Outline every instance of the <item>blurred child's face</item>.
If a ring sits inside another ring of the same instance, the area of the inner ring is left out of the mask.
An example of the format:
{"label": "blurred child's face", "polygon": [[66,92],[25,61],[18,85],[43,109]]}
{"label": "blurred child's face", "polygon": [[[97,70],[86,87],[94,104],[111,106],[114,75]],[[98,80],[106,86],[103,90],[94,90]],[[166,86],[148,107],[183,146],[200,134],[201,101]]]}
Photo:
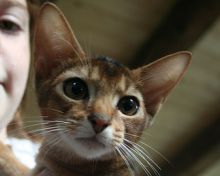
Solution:
{"label": "blurred child's face", "polygon": [[20,102],[24,92],[28,75],[30,57],[29,40],[29,17],[26,0],[0,0],[0,129],[4,128],[7,124],[12,118]]}

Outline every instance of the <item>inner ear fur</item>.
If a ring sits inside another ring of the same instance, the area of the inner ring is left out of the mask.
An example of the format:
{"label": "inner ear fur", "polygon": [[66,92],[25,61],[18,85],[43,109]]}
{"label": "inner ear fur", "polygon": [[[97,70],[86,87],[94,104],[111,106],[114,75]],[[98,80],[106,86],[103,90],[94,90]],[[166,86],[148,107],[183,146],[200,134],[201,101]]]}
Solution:
{"label": "inner ear fur", "polygon": [[159,110],[161,106],[164,102],[171,91],[181,79],[191,62],[191,53],[186,51],[182,51],[164,57],[148,65],[133,70],[133,74],[135,74],[138,80],[138,86],[141,90],[144,98],[145,107],[148,114],[152,117],[156,116],[155,115]]}
{"label": "inner ear fur", "polygon": [[35,68],[39,76],[46,76],[51,73],[51,69],[55,67],[58,64],[66,59],[72,58],[73,59],[81,59],[85,57],[85,54],[75,36],[71,28],[64,15],[56,6],[51,3],[45,3],[40,10],[35,29],[34,40],[34,46]]}

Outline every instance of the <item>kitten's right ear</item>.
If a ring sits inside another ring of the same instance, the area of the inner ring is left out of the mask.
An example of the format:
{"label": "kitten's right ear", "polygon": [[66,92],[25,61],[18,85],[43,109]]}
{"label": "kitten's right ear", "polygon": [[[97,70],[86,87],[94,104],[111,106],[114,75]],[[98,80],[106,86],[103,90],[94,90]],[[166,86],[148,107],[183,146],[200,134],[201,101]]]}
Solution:
{"label": "kitten's right ear", "polygon": [[42,76],[46,77],[51,72],[50,69],[54,68],[58,64],[66,59],[76,59],[81,59],[85,57],[85,55],[72,30],[64,15],[54,4],[50,3],[45,3],[40,10],[36,26],[35,34],[34,39],[34,49],[35,65],[36,73]]}
{"label": "kitten's right ear", "polygon": [[141,88],[143,95],[144,99],[145,107],[148,113],[151,117],[154,117],[155,115],[159,110],[161,106],[164,102],[169,93],[170,93],[183,76],[191,61],[191,53],[184,51],[180,52],[178,52],[171,55],[169,55],[158,60],[148,65],[142,67],[135,70],[133,70],[133,74],[137,77],[139,86]]}

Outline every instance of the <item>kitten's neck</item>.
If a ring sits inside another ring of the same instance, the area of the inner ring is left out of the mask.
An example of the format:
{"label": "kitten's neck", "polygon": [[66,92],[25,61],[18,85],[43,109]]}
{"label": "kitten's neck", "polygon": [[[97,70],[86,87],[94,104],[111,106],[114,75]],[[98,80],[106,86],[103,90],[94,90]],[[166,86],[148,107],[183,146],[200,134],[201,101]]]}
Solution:
{"label": "kitten's neck", "polygon": [[73,174],[77,176],[80,175],[88,176],[92,174],[98,176],[114,176],[125,176],[129,175],[129,171],[125,163],[121,157],[113,153],[109,156],[96,160],[89,160],[81,158],[73,153],[71,151],[71,154],[63,151],[57,150],[55,147],[47,153],[47,157],[44,157],[45,153],[41,151],[40,153],[41,155],[37,158],[40,160],[45,158],[43,165],[46,165],[47,169],[52,170],[50,171],[55,171],[55,173],[65,173],[65,176],[73,175]]}

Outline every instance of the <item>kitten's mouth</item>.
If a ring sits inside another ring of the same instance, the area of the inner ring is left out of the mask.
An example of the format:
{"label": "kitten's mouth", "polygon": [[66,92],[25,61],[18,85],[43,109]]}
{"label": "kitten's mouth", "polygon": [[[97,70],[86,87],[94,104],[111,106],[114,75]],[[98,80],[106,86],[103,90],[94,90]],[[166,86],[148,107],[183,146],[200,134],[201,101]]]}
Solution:
{"label": "kitten's mouth", "polygon": [[77,154],[83,158],[92,159],[98,158],[102,157],[102,156],[110,153],[111,151],[112,153],[112,149],[110,146],[106,145],[105,144],[105,143],[96,136],[92,136],[88,137],[82,137],[74,138],[74,139],[71,143],[72,148],[76,153]]}
{"label": "kitten's mouth", "polygon": [[78,138],[75,140],[85,146],[89,147],[90,148],[102,147],[103,148],[106,146],[102,143],[94,136],[95,137],[85,138]]}

